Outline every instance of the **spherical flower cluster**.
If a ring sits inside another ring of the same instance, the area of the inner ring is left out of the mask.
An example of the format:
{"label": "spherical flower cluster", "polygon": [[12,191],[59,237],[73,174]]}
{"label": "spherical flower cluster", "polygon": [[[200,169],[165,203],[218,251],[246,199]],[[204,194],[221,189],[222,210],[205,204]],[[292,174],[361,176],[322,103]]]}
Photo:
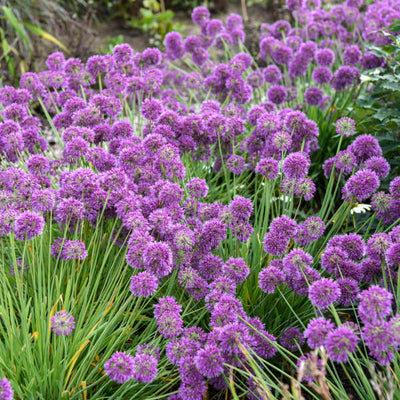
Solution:
{"label": "spherical flower cluster", "polygon": [[58,335],[67,336],[71,334],[75,326],[74,317],[69,313],[64,310],[62,311],[58,311],[51,319],[51,328],[56,335]]}
{"label": "spherical flower cluster", "polygon": [[309,297],[312,304],[317,307],[322,309],[326,308],[332,304],[339,299],[340,293],[340,288],[338,284],[333,279],[323,278],[312,283],[309,289]]}
{"label": "spherical flower cluster", "polygon": [[114,381],[121,384],[133,378],[133,376],[135,369],[135,363],[133,357],[123,352],[115,352],[109,360],[106,361],[104,365],[104,369],[109,378]]}
{"label": "spherical flower cluster", "polygon": [[14,397],[14,392],[12,388],[11,384],[6,378],[2,378],[0,381],[0,399],[5,400],[12,400]]}

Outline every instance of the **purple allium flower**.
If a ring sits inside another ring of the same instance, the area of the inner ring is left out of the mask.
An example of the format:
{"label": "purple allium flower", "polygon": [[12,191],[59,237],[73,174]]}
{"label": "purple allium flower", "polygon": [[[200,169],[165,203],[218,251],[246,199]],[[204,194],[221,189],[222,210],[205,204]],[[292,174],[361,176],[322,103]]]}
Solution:
{"label": "purple allium flower", "polygon": [[135,365],[133,357],[123,352],[115,352],[112,356],[104,365],[104,369],[107,375],[114,381],[121,384],[133,378],[135,369]]}
{"label": "purple allium flower", "polygon": [[354,120],[348,117],[342,117],[336,121],[335,126],[336,132],[341,135],[347,137],[354,135],[355,131],[355,124]]}
{"label": "purple allium flower", "polygon": [[223,371],[224,359],[220,349],[216,345],[210,344],[204,347],[203,349],[199,350],[197,354],[194,359],[195,364],[197,369],[201,374],[207,378],[213,378],[219,376]]}
{"label": "purple allium flower", "polygon": [[363,238],[359,235],[354,233],[350,233],[345,235],[340,236],[336,236],[330,240],[337,239],[337,246],[339,247],[346,253],[350,260],[356,261],[361,259],[363,257],[365,249],[365,244]]}
{"label": "purple allium flower", "polygon": [[64,260],[80,259],[81,261],[87,257],[87,252],[84,243],[80,241],[76,240],[64,240],[61,238],[52,245],[52,249],[53,255],[57,253],[56,247],[53,249],[53,245],[54,246],[57,246],[60,242],[62,247],[59,254],[61,259]]}
{"label": "purple allium flower", "polygon": [[[319,66],[313,71],[312,76],[316,83],[320,85],[322,85],[330,82],[333,76],[329,68],[323,66]],[[320,101],[318,104],[322,103]]]}
{"label": "purple allium flower", "polygon": [[367,243],[366,250],[367,255],[372,258],[379,260],[385,256],[387,249],[391,246],[392,242],[390,236],[385,233],[372,234]]}
{"label": "purple allium flower", "polygon": [[32,193],[31,202],[32,210],[36,212],[44,212],[49,211],[53,209],[55,204],[55,192],[51,189],[46,189],[42,190],[37,190]]}
{"label": "purple allium flower", "polygon": [[259,282],[259,287],[266,293],[274,293],[277,286],[285,282],[285,274],[282,270],[278,268],[273,266],[269,266],[269,267],[262,269],[258,276]]}
{"label": "purple allium flower", "polygon": [[327,278],[322,278],[314,282],[310,285],[309,292],[309,298],[312,304],[315,306],[323,309],[328,307],[340,298],[340,288],[338,284],[334,280]]}
{"label": "purple allium flower", "polygon": [[359,162],[361,162],[375,156],[382,156],[382,150],[377,140],[373,136],[369,135],[359,135],[354,141],[351,145],[350,149],[356,156]]}
{"label": "purple allium flower", "polygon": [[199,198],[203,198],[207,196],[208,190],[209,189],[207,185],[205,180],[200,178],[192,178],[187,185],[187,186],[189,193],[192,197]]}
{"label": "purple allium flower", "polygon": [[267,94],[268,100],[275,104],[280,104],[286,101],[287,97],[287,92],[285,88],[283,86],[275,85],[270,88],[267,92]]}
{"label": "purple allium flower", "polygon": [[400,264],[400,243],[393,243],[388,249],[386,253],[386,257],[388,265],[394,267],[398,267]]}
{"label": "purple allium flower", "polygon": [[280,65],[287,64],[292,60],[293,56],[293,52],[291,48],[287,46],[281,44],[277,46],[275,46],[272,50],[272,57],[276,64]]}
{"label": "purple allium flower", "polygon": [[243,157],[238,155],[231,155],[227,160],[227,166],[231,172],[232,172],[237,175],[240,175],[244,170],[246,166],[246,165],[245,161]]}
{"label": "purple allium flower", "polygon": [[358,201],[362,201],[367,199],[378,189],[380,184],[379,179],[377,175],[374,171],[368,170],[361,170],[356,172],[356,174],[350,177],[343,188],[343,193],[345,196],[354,197]]}
{"label": "purple allium flower", "polygon": [[278,175],[279,170],[279,166],[278,161],[272,158],[264,158],[259,161],[256,167],[256,173],[260,174],[269,179],[276,179]]}
{"label": "purple allium flower", "polygon": [[146,271],[143,271],[136,275],[132,276],[130,286],[130,291],[136,296],[141,296],[146,297],[150,296],[156,292],[158,285],[158,279],[153,275]]}
{"label": "purple allium flower", "polygon": [[143,383],[149,383],[153,381],[156,377],[158,372],[157,365],[158,361],[156,357],[145,353],[140,353],[135,356],[133,360],[134,369],[132,376],[136,381]]}
{"label": "purple allium flower", "polygon": [[362,164],[361,168],[364,169],[374,171],[380,179],[384,178],[388,175],[390,170],[390,166],[386,159],[382,157],[377,157],[375,156],[368,159]]}
{"label": "purple allium flower", "polygon": [[64,310],[60,311],[58,311],[51,319],[51,328],[56,335],[60,335],[67,336],[71,334],[73,329],[74,329],[75,325],[74,319],[72,315]]}
{"label": "purple allium flower", "polygon": [[378,320],[366,323],[362,330],[362,336],[367,346],[373,351],[387,351],[391,347],[397,346],[397,341],[395,332],[391,323],[383,320]]}
{"label": "purple allium flower", "polygon": [[144,117],[152,121],[156,121],[162,112],[162,103],[155,99],[145,99],[143,103],[141,108],[141,112]]}
{"label": "purple allium flower", "polygon": [[355,302],[356,302],[357,298],[358,298],[359,290],[358,282],[351,278],[347,278],[343,279],[338,279],[337,282],[339,285],[341,293],[339,300],[339,303],[345,306],[348,306]]}
{"label": "purple allium flower", "polygon": [[359,296],[360,298],[360,303],[358,309],[358,313],[361,320],[365,323],[369,322],[383,319],[391,313],[391,307],[392,303],[393,295],[385,289],[378,286],[374,285],[369,287],[371,288],[362,291]]}
{"label": "purple allium flower", "polygon": [[160,242],[149,243],[143,254],[144,265],[146,269],[157,277],[161,278],[167,275],[171,272],[172,268],[172,253],[169,247],[166,243]]}
{"label": "purple allium flower", "polygon": [[177,303],[174,297],[165,297],[164,298],[160,298],[158,304],[154,306],[154,316],[159,319],[162,315],[167,314],[172,314],[179,315],[182,309],[182,306]]}
{"label": "purple allium flower", "polygon": [[351,45],[353,46],[348,46],[343,53],[343,60],[345,64],[353,66],[359,62],[362,54],[360,50],[357,45]]}
{"label": "purple allium flower", "polygon": [[253,206],[252,201],[248,199],[241,196],[236,196],[232,201],[229,206],[229,209],[231,213],[235,218],[240,220],[241,219],[247,220],[251,215],[253,211]]}
{"label": "purple allium flower", "polygon": [[282,217],[275,217],[270,226],[270,232],[271,232],[284,235],[288,237],[289,239],[293,238],[296,232],[297,226],[297,222],[292,219],[284,215],[280,216]]}
{"label": "purple allium flower", "polygon": [[220,219],[216,218],[212,218],[203,225],[201,235],[202,242],[201,245],[209,249],[213,249],[218,247],[219,243],[226,238],[226,227],[224,223]]}
{"label": "purple allium flower", "polygon": [[241,258],[231,258],[223,265],[223,272],[226,276],[230,278],[237,284],[238,284],[245,280],[248,275],[250,271],[244,260]]}
{"label": "purple allium flower", "polygon": [[263,243],[265,252],[270,253],[268,254],[279,256],[285,253],[290,241],[287,236],[281,233],[277,232],[266,232]]}
{"label": "purple allium flower", "polygon": [[164,43],[168,55],[171,60],[172,60],[181,58],[184,54],[183,40],[182,39],[181,35],[177,32],[170,32],[165,36]]}
{"label": "purple allium flower", "polygon": [[291,147],[292,141],[291,135],[287,132],[282,130],[283,131],[278,131],[273,134],[271,138],[271,143],[272,147],[276,149],[280,152],[288,151]]}
{"label": "purple allium flower", "polygon": [[3,400],[12,400],[14,397],[14,392],[12,388],[11,384],[6,378],[2,378],[0,381],[0,399]]}
{"label": "purple allium flower", "polygon": [[345,326],[341,326],[328,333],[326,337],[325,344],[329,357],[334,361],[339,362],[347,362],[350,353],[355,351],[359,340],[353,330]]}
{"label": "purple allium flower", "polygon": [[395,180],[394,178],[390,184],[390,194],[395,198],[400,198],[400,177],[396,177]]}
{"label": "purple allium flower", "polygon": [[331,83],[332,87],[337,91],[342,91],[349,87],[353,82],[357,79],[358,75],[353,67],[345,66],[341,66],[334,74]]}
{"label": "purple allium flower", "polygon": [[307,328],[304,332],[304,336],[307,340],[308,345],[313,349],[325,345],[325,340],[328,333],[334,329],[334,324],[329,320],[325,319],[321,317],[319,318],[315,318],[311,320],[308,324]]}
{"label": "purple allium flower", "polygon": [[157,319],[157,325],[159,333],[166,338],[172,338],[180,335],[183,329],[183,322],[179,315],[172,313],[165,313]]}
{"label": "purple allium flower", "polygon": [[289,328],[281,335],[280,339],[281,345],[292,351],[295,351],[299,349],[304,342],[304,337],[300,330],[297,328]]}
{"label": "purple allium flower", "polygon": [[298,196],[302,196],[306,201],[310,200],[314,195],[316,188],[314,183],[311,178],[301,178],[295,180],[294,185],[293,191],[294,195]]}
{"label": "purple allium flower", "polygon": [[317,87],[309,87],[305,92],[305,99],[308,104],[316,106],[320,104],[322,100],[323,94],[323,92]]}
{"label": "purple allium flower", "polygon": [[306,219],[303,223],[299,224],[296,231],[296,235],[295,239],[300,245],[305,246],[309,244],[313,241],[319,238],[323,235],[325,229],[325,225],[323,221],[318,217],[313,217],[313,216]]}
{"label": "purple allium flower", "polygon": [[193,9],[192,14],[192,16],[191,16],[194,23],[198,25],[202,25],[209,20],[210,15],[210,11],[205,7],[200,6]]}
{"label": "purple allium flower", "polygon": [[17,216],[15,219],[14,228],[16,239],[21,241],[24,240],[29,240],[36,236],[40,235],[42,233],[44,225],[44,220],[41,214],[35,212],[25,211]]}
{"label": "purple allium flower", "polygon": [[263,77],[265,81],[265,82],[269,83],[274,84],[278,83],[281,79],[282,75],[278,67],[274,65],[270,65],[264,69],[263,72]]}
{"label": "purple allium flower", "polygon": [[83,218],[85,210],[84,205],[80,201],[73,198],[68,198],[63,200],[56,206],[55,215],[55,220],[61,223],[67,223],[71,222],[73,223],[77,221],[82,218]]}
{"label": "purple allium flower", "polygon": [[284,160],[283,165],[283,171],[288,178],[304,178],[308,171],[310,164],[310,160],[307,154],[303,152],[295,152],[297,153],[292,153],[287,156]]}

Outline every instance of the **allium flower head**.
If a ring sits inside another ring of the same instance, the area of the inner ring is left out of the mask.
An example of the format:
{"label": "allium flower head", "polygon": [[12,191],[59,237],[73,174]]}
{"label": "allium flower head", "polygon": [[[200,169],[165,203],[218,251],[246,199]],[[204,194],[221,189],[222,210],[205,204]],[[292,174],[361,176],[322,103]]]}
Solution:
{"label": "allium flower head", "polygon": [[340,294],[340,290],[339,286],[336,282],[331,279],[327,278],[323,278],[312,283],[309,289],[309,298],[312,304],[315,306],[323,309],[329,306],[339,299]]}
{"label": "allium flower head", "polygon": [[278,161],[272,158],[264,158],[259,161],[256,167],[256,173],[257,173],[264,176],[269,179],[276,179],[278,175],[279,170],[279,166]]}
{"label": "allium flower head", "polygon": [[212,344],[207,345],[197,353],[194,360],[197,370],[204,376],[207,378],[213,378],[219,376],[223,372],[223,368],[224,361],[221,350],[216,346]]}
{"label": "allium flower head", "polygon": [[310,164],[310,160],[308,156],[303,152],[295,152],[297,153],[292,153],[288,155],[285,159],[283,163],[283,171],[288,178],[304,178],[308,171]]}
{"label": "allium flower head", "polygon": [[323,97],[323,92],[317,87],[309,87],[305,92],[305,101],[310,105],[316,106],[320,105]]}
{"label": "allium flower head", "polygon": [[355,121],[352,119],[348,117],[342,117],[336,121],[335,128],[337,133],[343,136],[348,137],[354,135],[355,131]]}
{"label": "allium flower head", "polygon": [[156,377],[158,372],[157,365],[158,361],[154,356],[144,353],[139,353],[134,357],[133,362],[134,365],[133,378],[139,382],[144,383],[149,383],[153,381]]}
{"label": "allium flower head", "polygon": [[304,336],[307,340],[309,346],[313,349],[324,345],[326,337],[329,332],[334,329],[334,324],[329,320],[325,319],[321,317],[319,318],[315,318],[310,321],[307,328],[304,332]]}
{"label": "allium flower head", "polygon": [[352,329],[344,326],[341,326],[328,333],[325,342],[325,346],[327,350],[329,356],[333,361],[340,362],[347,362],[350,353],[355,352],[359,339]]}
{"label": "allium flower head", "polygon": [[248,199],[241,196],[236,196],[232,201],[229,206],[229,209],[233,216],[238,219],[243,219],[247,220],[250,216],[253,210],[253,206],[252,201]]}
{"label": "allium flower head", "polygon": [[107,375],[114,381],[121,384],[133,378],[133,376],[135,369],[135,365],[133,357],[123,352],[115,352],[112,356],[104,365],[104,369]]}
{"label": "allium flower head", "polygon": [[14,392],[12,388],[11,383],[5,378],[4,378],[0,380],[0,399],[3,400],[12,400],[14,397]]}
{"label": "allium flower head", "polygon": [[274,293],[277,286],[285,282],[285,274],[282,270],[278,268],[273,266],[268,267],[263,269],[259,274],[259,287],[266,293]]}
{"label": "allium flower head", "polygon": [[56,335],[61,335],[66,336],[70,335],[75,326],[74,318],[73,318],[72,314],[69,313],[64,310],[62,311],[58,311],[51,319],[51,327],[53,331]]}
{"label": "allium flower head", "polygon": [[35,212],[25,211],[17,216],[15,220],[14,227],[15,233],[17,240],[29,240],[36,236],[40,235],[42,233],[44,225],[44,220],[41,214]]}
{"label": "allium flower head", "polygon": [[231,155],[228,159],[227,161],[227,165],[230,171],[237,175],[240,175],[244,170],[246,166],[246,165],[245,161],[243,157],[238,155]]}
{"label": "allium flower head", "polygon": [[358,311],[360,318],[364,323],[371,321],[379,320],[383,319],[391,313],[391,310],[393,295],[385,289],[379,286],[374,285],[367,289],[361,292],[359,296],[360,300]]}
{"label": "allium flower head", "polygon": [[230,278],[237,284],[238,284],[245,280],[248,275],[250,271],[249,267],[246,265],[245,261],[241,258],[232,258],[232,257],[224,264],[223,269],[223,273]]}
{"label": "allium flower head", "polygon": [[132,293],[136,296],[141,296],[146,297],[150,296],[156,292],[158,285],[158,279],[153,275],[146,271],[143,271],[136,275],[132,276],[130,285],[130,289]]}
{"label": "allium flower head", "polygon": [[286,89],[282,86],[276,85],[277,86],[272,86],[267,92],[268,100],[275,104],[280,104],[285,102],[287,98],[287,93]]}
{"label": "allium flower head", "polygon": [[380,184],[379,179],[376,173],[370,170],[360,170],[350,177],[343,188],[343,193],[346,199],[348,197],[353,197],[359,202],[367,199],[378,189]]}
{"label": "allium flower head", "polygon": [[292,351],[295,351],[299,349],[304,342],[304,337],[300,330],[297,328],[289,328],[281,335],[280,339],[281,345]]}
{"label": "allium flower head", "polygon": [[160,242],[155,242],[149,244],[145,250],[143,256],[144,264],[146,269],[157,277],[161,278],[162,277],[167,275],[171,272],[172,268],[172,253],[169,247],[166,243]]}

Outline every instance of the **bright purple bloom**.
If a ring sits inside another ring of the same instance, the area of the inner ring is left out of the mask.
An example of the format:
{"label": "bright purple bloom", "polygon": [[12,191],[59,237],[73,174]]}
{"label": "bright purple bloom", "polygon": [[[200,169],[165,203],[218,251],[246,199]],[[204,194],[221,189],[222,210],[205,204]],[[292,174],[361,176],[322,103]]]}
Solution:
{"label": "bright purple bloom", "polygon": [[319,66],[313,71],[312,76],[316,83],[320,85],[322,85],[330,82],[333,76],[329,68],[323,66]]}
{"label": "bright purple bloom", "polygon": [[21,241],[24,240],[29,240],[36,236],[40,235],[42,233],[44,225],[44,220],[41,214],[35,212],[25,211],[17,216],[15,220],[14,227],[16,239]]}
{"label": "bright purple bloom", "polygon": [[3,400],[12,400],[14,397],[14,392],[12,388],[11,384],[6,378],[2,378],[0,381],[0,399]]}
{"label": "bright purple bloom", "polygon": [[358,313],[361,319],[365,323],[372,321],[379,320],[383,319],[391,313],[391,307],[392,303],[393,295],[383,288],[378,286],[373,285],[368,289],[361,292],[360,296],[360,302],[358,310]]}
{"label": "bright purple bloom", "polygon": [[328,307],[332,304],[339,299],[340,293],[340,288],[336,281],[327,278],[323,278],[312,283],[309,289],[309,298],[312,304],[315,306],[323,309]]}
{"label": "bright purple bloom", "polygon": [[136,381],[143,383],[149,383],[153,381],[156,377],[158,372],[157,366],[158,360],[153,356],[149,354],[143,353],[138,353],[133,359],[134,370],[132,376]]}
{"label": "bright purple bloom", "polygon": [[334,324],[329,320],[325,319],[321,317],[319,318],[315,318],[310,321],[307,328],[304,332],[304,336],[307,340],[308,345],[313,349],[325,345],[326,335],[327,337],[328,333],[334,329]]}
{"label": "bright purple bloom", "polygon": [[309,87],[305,92],[305,98],[306,102],[310,105],[318,106],[321,102],[322,101],[323,93],[319,88],[315,87]]}
{"label": "bright purple bloom", "polygon": [[133,357],[123,352],[115,352],[112,356],[104,365],[104,369],[107,375],[114,381],[121,384],[133,378],[134,373],[135,369],[135,365]]}
{"label": "bright purple bloom", "polygon": [[348,137],[354,135],[355,131],[355,124],[354,120],[348,117],[342,117],[336,121],[335,128],[337,133],[343,136]]}
{"label": "bright purple bloom", "polygon": [[282,270],[278,268],[273,266],[269,266],[269,267],[262,269],[258,276],[259,282],[259,287],[266,293],[274,293],[277,286],[285,282],[285,274]]}
{"label": "bright purple bloom", "polygon": [[304,337],[300,330],[297,328],[289,328],[281,335],[280,339],[281,345],[292,351],[296,351],[297,350],[301,347],[304,342]]}
{"label": "bright purple bloom", "polygon": [[58,311],[51,319],[51,328],[56,335],[58,335],[67,336],[71,334],[73,329],[74,329],[75,325],[74,319],[72,315],[64,310],[62,311]]}
{"label": "bright purple bloom", "polygon": [[275,104],[280,104],[286,101],[287,97],[287,93],[286,89],[282,86],[275,85],[277,86],[272,86],[267,92],[267,94],[268,100]]}
{"label": "bright purple bloom", "polygon": [[197,354],[194,359],[195,364],[197,369],[201,374],[207,378],[213,378],[219,376],[223,371],[224,358],[223,358],[221,350],[216,346],[212,344],[208,344],[203,349],[199,350]]}
{"label": "bright purple bloom", "polygon": [[136,296],[141,296],[146,297],[150,296],[156,292],[158,285],[158,279],[153,275],[146,271],[143,271],[136,275],[132,276],[130,286],[130,291]]}
{"label": "bright purple bloom", "polygon": [[172,253],[169,247],[166,243],[160,242],[155,242],[149,244],[145,250],[143,255],[144,265],[146,269],[157,277],[161,278],[167,275],[171,272],[172,268]]}
{"label": "bright purple bloom", "polygon": [[272,158],[264,158],[259,161],[256,167],[256,173],[257,173],[264,176],[269,179],[276,179],[278,175],[279,170],[279,166],[278,161]]}
{"label": "bright purple bloom", "polygon": [[379,179],[376,173],[370,170],[360,170],[362,171],[357,171],[354,175],[350,177],[343,188],[343,194],[346,196],[353,197],[360,202],[367,199],[378,189],[380,184]]}
{"label": "bright purple bloom", "polygon": [[292,153],[287,156],[284,160],[283,165],[283,171],[288,178],[304,178],[308,171],[310,164],[310,160],[307,154],[303,152],[298,152],[296,153]]}
{"label": "bright purple bloom", "polygon": [[356,349],[359,339],[353,331],[349,327],[341,326],[328,333],[325,342],[325,346],[327,350],[329,356],[333,361],[340,362],[347,362],[350,353],[353,353]]}

